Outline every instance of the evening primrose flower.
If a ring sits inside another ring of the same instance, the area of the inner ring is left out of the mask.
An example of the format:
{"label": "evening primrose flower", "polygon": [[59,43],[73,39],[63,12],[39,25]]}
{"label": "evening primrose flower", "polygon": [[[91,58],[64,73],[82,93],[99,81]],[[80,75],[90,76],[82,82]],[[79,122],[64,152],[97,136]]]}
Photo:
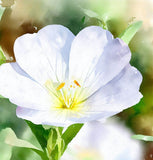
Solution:
{"label": "evening primrose flower", "polygon": [[15,41],[14,48],[16,63],[3,64],[0,68],[0,94],[5,97],[9,98],[10,101],[18,106],[16,112],[17,116],[24,119],[29,120],[36,124],[41,124],[63,126],[75,123],[83,123],[88,121],[105,119],[139,102],[139,101],[142,96],[139,91],[139,87],[142,80],[142,76],[136,68],[132,67],[129,63],[131,55],[129,47],[120,39],[114,39],[110,32],[97,26],[91,26],[84,29],[75,36],[73,34],[70,30],[63,26],[59,25],[50,25],[41,29],[38,33],[30,34],[26,34],[20,37]]}
{"label": "evening primrose flower", "polygon": [[84,124],[84,125],[81,130],[78,134],[72,141],[69,145],[66,151],[62,157],[61,160],[69,160],[67,159],[76,160],[142,160],[143,158],[142,159],[144,152],[143,145],[138,141],[131,138],[132,134],[124,125],[113,119],[112,119],[103,124],[99,122],[92,122]]}

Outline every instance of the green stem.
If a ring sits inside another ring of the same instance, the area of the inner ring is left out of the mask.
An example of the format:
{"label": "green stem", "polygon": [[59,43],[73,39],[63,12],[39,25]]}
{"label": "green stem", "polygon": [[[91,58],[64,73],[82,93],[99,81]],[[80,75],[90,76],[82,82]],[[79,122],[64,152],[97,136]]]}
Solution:
{"label": "green stem", "polygon": [[43,152],[38,150],[32,149],[32,150],[38,154],[41,158],[43,160],[50,160],[46,154],[46,153]]}

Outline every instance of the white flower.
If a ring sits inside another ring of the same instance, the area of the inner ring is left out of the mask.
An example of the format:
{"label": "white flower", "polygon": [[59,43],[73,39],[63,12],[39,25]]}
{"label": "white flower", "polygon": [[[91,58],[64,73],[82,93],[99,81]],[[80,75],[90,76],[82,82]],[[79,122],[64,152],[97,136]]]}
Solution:
{"label": "white flower", "polygon": [[20,37],[15,41],[14,48],[16,63],[3,64],[0,68],[0,94],[5,97],[9,98],[11,102],[19,106],[16,113],[18,117],[29,120],[36,124],[42,124],[63,126],[75,123],[83,123],[88,121],[104,119],[122,111],[123,110],[139,102],[139,101],[142,96],[139,91],[139,87],[142,80],[142,76],[136,68],[132,67],[129,63],[131,55],[130,50],[126,44],[120,39],[114,39],[110,32],[97,26],[91,26],[86,28],[79,32],[77,36],[74,36],[70,30],[60,25],[49,25],[40,30],[38,33],[30,34],[26,34]]}
{"label": "white flower", "polygon": [[131,138],[132,134],[130,131],[117,121],[113,119],[113,121],[109,121],[104,124],[103,124],[99,122],[86,123],[75,138],[72,141],[69,145],[66,151],[62,157],[61,160],[142,160],[143,152],[143,146],[139,141],[132,139]]}

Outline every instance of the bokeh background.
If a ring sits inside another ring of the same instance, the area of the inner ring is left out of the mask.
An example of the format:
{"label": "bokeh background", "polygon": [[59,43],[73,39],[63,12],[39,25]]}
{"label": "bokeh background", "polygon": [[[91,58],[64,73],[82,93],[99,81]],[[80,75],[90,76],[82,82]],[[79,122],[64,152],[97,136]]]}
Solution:
{"label": "bokeh background", "polygon": [[[84,27],[92,25],[100,25],[105,24],[105,27],[116,37],[120,35],[129,25],[140,20],[144,22],[141,28],[137,33],[129,44],[132,54],[131,64],[140,70],[143,76],[143,81],[140,89],[143,95],[143,97],[139,103],[117,115],[115,115],[125,122],[126,126],[132,130],[134,134],[141,134],[153,136],[153,0],[82,0],[21,0],[0,0],[0,15],[2,14],[0,25],[0,45],[4,52],[8,62],[15,61],[13,50],[13,46],[15,39],[23,34],[36,32],[44,26],[51,24],[61,24],[67,27],[75,34],[76,34]],[[17,118],[15,112],[16,106],[12,104],[6,99],[0,98],[0,130],[10,126],[15,132],[18,137],[32,141],[33,144],[37,143],[26,123],[22,120]],[[32,156],[32,159],[40,159],[35,153],[27,149],[19,148],[14,147],[12,153],[11,160],[25,160]],[[143,142],[144,147],[145,149],[144,160],[153,160],[153,142]],[[12,148],[0,142],[0,160],[7,160]],[[0,141],[3,141],[3,136],[1,136]]]}

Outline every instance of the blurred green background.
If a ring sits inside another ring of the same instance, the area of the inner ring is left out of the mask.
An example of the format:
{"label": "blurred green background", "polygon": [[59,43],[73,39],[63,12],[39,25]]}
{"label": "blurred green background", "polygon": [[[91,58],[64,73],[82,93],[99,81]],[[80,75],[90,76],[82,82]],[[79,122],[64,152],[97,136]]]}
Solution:
{"label": "blurred green background", "polygon": [[[116,37],[120,35],[129,25],[139,20],[143,21],[143,25],[139,31],[134,37],[130,43],[129,46],[131,50],[132,54],[131,64],[139,69],[143,76],[143,81],[141,86],[141,90],[143,97],[138,104],[117,115],[121,120],[126,122],[127,126],[136,134],[153,135],[153,0],[83,0],[85,1],[77,0],[15,0],[17,1],[9,0],[1,0],[0,15],[2,14],[0,25],[0,44],[6,56],[8,62],[15,61],[13,50],[13,44],[16,38],[25,33],[31,33],[36,32],[41,28],[49,24],[61,24],[67,27],[75,34],[76,34],[84,27],[92,25],[100,25],[104,24],[107,29]],[[16,106],[12,104],[6,99],[0,98],[0,130],[1,130],[7,127],[11,127],[19,138],[31,140],[33,144],[38,145],[30,130],[24,121],[17,118],[15,112]],[[0,135],[0,160],[7,160],[11,155],[11,160],[21,160],[32,159],[40,159],[35,153],[27,149],[13,148],[12,157],[11,154],[11,147],[2,143],[3,139],[3,135]],[[144,159],[147,160],[153,159],[151,155],[153,155],[153,143],[149,142],[144,143],[145,151]]]}

